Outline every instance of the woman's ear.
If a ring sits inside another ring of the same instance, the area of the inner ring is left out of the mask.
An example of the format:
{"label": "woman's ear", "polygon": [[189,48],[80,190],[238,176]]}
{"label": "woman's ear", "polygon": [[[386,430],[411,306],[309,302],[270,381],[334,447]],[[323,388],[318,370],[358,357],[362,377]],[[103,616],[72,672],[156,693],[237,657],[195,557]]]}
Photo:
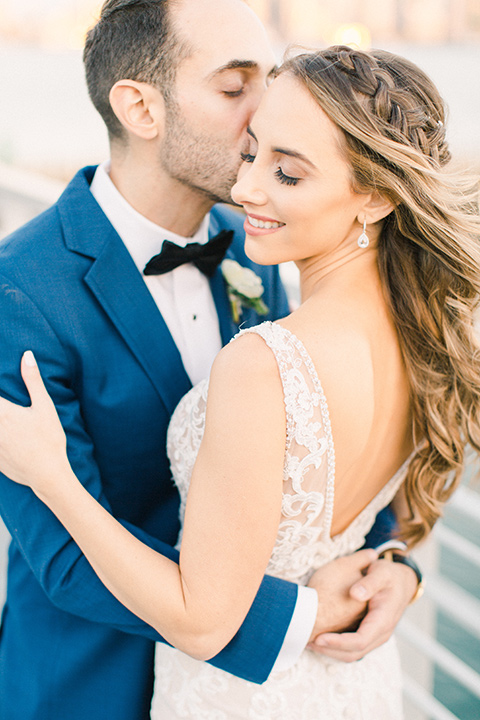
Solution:
{"label": "woman's ear", "polygon": [[151,140],[163,133],[165,114],[164,100],[161,92],[150,84],[126,79],[122,79],[113,86],[109,95],[110,104],[117,118],[127,132],[145,140]]}
{"label": "woman's ear", "polygon": [[373,224],[383,219],[395,209],[395,204],[381,195],[377,192],[370,193],[370,195],[365,205],[363,206],[361,214],[359,218],[361,217],[361,224],[365,220],[368,225]]}

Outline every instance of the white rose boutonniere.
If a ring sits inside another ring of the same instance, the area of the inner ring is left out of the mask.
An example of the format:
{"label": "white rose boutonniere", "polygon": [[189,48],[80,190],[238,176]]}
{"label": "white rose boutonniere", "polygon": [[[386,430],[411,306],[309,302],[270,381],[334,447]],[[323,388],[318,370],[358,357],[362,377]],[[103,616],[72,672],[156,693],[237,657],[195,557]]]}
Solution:
{"label": "white rose boutonniere", "polygon": [[260,297],[263,295],[264,289],[261,278],[250,269],[241,266],[238,262],[228,259],[224,259],[221,265],[221,269],[225,280],[227,284],[228,294],[234,322],[238,323],[242,314],[244,307],[252,308],[260,315],[264,315],[268,313],[268,308]]}

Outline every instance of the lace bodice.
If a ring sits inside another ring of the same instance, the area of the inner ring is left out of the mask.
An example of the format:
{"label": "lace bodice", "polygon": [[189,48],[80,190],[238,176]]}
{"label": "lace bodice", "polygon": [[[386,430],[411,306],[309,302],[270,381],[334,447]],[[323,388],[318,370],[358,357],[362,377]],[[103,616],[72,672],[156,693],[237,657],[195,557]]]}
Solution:
{"label": "lace bodice", "polygon": [[[392,639],[355,663],[343,663],[305,650],[296,663],[287,670],[274,672],[262,686],[239,679],[211,665],[200,662],[164,644],[158,644],[156,652],[155,689],[151,714],[152,720],[234,720],[347,720],[402,720],[400,667],[394,641]],[[238,334],[256,333],[267,343],[277,360],[283,388],[287,426],[283,483],[282,513],[275,545],[266,572],[304,585],[312,573],[323,564],[340,556],[353,552],[362,546],[378,512],[390,502],[403,478],[405,466],[392,478],[344,532],[332,538],[331,531],[335,494],[335,453],[327,402],[315,368],[304,346],[291,332],[277,324],[267,322]],[[183,524],[188,486],[204,430],[208,383],[204,381],[194,387],[180,402],[171,420],[167,444],[173,475],[181,496],[180,516]]]}
{"label": "lace bodice", "polygon": [[[255,333],[262,337],[273,353],[278,364],[284,395],[287,427],[283,483],[282,516],[274,549],[266,573],[304,585],[312,573],[325,563],[337,557],[353,552],[362,546],[378,512],[392,500],[403,478],[405,466],[399,470],[344,532],[331,538],[331,532],[335,495],[335,452],[328,407],[321,383],[311,359],[302,342],[287,329],[276,323],[266,322],[252,328],[241,331],[234,340],[246,333]],[[186,498],[191,475],[203,434],[208,388],[208,381],[203,381],[194,387],[180,402],[171,420],[167,444],[173,475],[181,496],[181,520],[183,525]]]}

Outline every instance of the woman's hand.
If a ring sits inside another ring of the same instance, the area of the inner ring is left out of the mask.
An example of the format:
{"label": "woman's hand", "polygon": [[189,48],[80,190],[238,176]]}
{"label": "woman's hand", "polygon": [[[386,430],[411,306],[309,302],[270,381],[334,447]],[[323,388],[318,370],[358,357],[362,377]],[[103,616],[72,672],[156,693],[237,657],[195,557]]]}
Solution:
{"label": "woman's hand", "polygon": [[46,494],[53,489],[55,478],[71,474],[66,451],[66,437],[52,401],[46,390],[32,351],[28,351],[22,356],[21,373],[31,399],[31,406],[26,408],[0,398],[0,471],[15,482],[31,487],[36,494]]}

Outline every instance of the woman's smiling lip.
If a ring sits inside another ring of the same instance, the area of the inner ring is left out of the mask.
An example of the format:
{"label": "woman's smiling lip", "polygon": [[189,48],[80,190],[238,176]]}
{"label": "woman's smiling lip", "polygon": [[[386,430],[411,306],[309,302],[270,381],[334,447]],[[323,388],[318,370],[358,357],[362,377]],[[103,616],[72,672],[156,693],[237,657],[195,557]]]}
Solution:
{"label": "woman's smiling lip", "polygon": [[250,235],[260,235],[275,232],[284,226],[286,224],[277,221],[271,218],[251,214],[247,212],[247,216],[244,223],[245,232]]}

